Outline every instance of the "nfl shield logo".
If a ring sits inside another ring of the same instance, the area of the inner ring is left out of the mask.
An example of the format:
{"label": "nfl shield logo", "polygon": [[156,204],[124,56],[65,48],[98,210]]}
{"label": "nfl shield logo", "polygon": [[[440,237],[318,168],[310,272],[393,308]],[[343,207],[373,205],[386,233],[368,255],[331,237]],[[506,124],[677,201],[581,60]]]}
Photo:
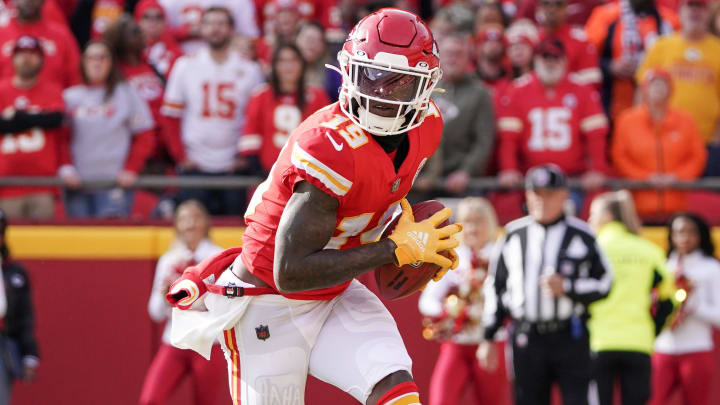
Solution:
{"label": "nfl shield logo", "polygon": [[256,335],[258,339],[264,341],[268,339],[270,337],[269,328],[267,325],[261,325],[255,328],[256,331]]}

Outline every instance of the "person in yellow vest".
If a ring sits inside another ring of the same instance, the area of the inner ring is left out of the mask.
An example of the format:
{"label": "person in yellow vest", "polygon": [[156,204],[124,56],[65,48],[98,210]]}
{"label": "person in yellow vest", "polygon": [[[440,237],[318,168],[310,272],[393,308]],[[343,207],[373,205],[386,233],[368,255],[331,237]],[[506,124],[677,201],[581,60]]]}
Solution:
{"label": "person in yellow vest", "polygon": [[[592,368],[600,405],[611,405],[613,401],[614,380],[620,379],[622,405],[645,405],[650,397],[651,367],[651,354],[655,337],[662,328],[673,309],[672,296],[675,290],[672,274],[665,268],[665,255],[661,248],[638,235],[640,228],[640,221],[635,210],[631,194],[625,190],[601,194],[591,203],[589,223],[597,234],[597,242],[610,262],[615,273],[613,285],[607,298],[592,303],[589,308],[590,318],[588,325],[593,362]],[[651,311],[651,293],[652,289],[657,289],[658,301],[654,317]]]}
{"label": "person in yellow vest", "polygon": [[682,0],[680,15],[682,30],[675,34],[661,38],[655,44],[647,53],[645,59],[636,73],[636,81],[640,83],[648,69],[660,68],[669,72],[673,80],[673,92],[670,106],[683,109],[691,113],[708,148],[709,153],[704,175],[720,176],[720,129],[717,122],[720,117],[720,39],[708,32],[710,15],[708,0]]}

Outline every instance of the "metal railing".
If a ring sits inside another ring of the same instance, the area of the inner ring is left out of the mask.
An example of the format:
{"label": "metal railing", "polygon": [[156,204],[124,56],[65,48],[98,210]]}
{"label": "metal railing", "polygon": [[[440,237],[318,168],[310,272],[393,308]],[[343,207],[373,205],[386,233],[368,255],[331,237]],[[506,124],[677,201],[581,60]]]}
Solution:
{"label": "metal railing", "polygon": [[[229,176],[225,177],[209,176],[170,176],[144,175],[139,177],[133,188],[142,189],[192,188],[205,189],[225,189],[244,188],[254,186],[265,180],[259,177],[243,176]],[[0,177],[0,187],[15,186],[47,186],[64,187],[63,183],[56,177],[41,177],[19,176],[17,177]],[[690,181],[678,181],[662,188],[671,189],[720,191],[720,177],[709,177]],[[500,185],[495,177],[479,177],[471,179],[467,190],[485,191],[521,189],[522,185],[512,188],[508,188]],[[656,189],[660,188],[646,181],[611,178],[605,182],[604,187],[610,189]],[[100,181],[90,181],[83,183],[83,188],[91,189],[116,187],[116,183],[110,179]],[[580,179],[572,178],[568,180],[570,188],[581,189]],[[443,180],[436,183],[437,188],[441,188]]]}

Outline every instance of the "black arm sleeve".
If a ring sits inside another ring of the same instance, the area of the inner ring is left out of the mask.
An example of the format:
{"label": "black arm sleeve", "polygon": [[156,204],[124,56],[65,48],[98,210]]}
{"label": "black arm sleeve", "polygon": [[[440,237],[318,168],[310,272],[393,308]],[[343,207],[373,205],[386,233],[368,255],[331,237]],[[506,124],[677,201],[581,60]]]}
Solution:
{"label": "black arm sleeve", "polygon": [[14,115],[12,119],[8,119],[0,118],[0,133],[18,133],[35,127],[48,128],[57,128],[61,126],[65,115],[61,112],[28,113],[23,111],[17,111]]}

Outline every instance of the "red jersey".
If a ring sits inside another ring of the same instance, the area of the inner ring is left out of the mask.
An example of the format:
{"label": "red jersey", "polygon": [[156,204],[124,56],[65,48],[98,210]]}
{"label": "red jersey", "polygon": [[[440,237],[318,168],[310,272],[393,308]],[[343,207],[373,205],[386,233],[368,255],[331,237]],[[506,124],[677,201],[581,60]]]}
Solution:
{"label": "red jersey", "polygon": [[0,28],[0,78],[8,78],[14,74],[11,58],[15,42],[20,36],[29,35],[38,39],[42,44],[44,55],[44,64],[40,77],[41,82],[53,82],[62,88],[66,88],[81,82],[80,69],[80,54],[76,40],[67,28],[50,21],[43,20],[31,23],[19,23],[16,18],[8,21],[8,25]]}
{"label": "red jersey", "polygon": [[[342,113],[338,104],[334,103],[314,113],[293,132],[266,180],[258,187],[251,200],[245,215],[247,227],[243,237],[242,261],[249,270],[274,288],[273,265],[276,232],[283,211],[297,183],[306,181],[338,199],[337,228],[325,248],[345,250],[377,240],[395,212],[399,212],[399,202],[409,191],[417,175],[440,143],[442,128],[442,120],[436,107],[431,102],[430,111],[422,125],[408,132],[409,148],[407,156],[397,172],[390,157],[371,135],[353,123]],[[284,295],[293,299],[331,299],[346,289],[350,281],[329,288]]]}
{"label": "red jersey", "polygon": [[[593,88],[575,83],[566,77],[551,90],[542,84],[535,74],[528,74],[514,81],[501,98],[498,106],[499,158],[500,171],[514,169],[524,172],[532,166],[548,163],[555,163],[570,175],[578,175],[590,168],[607,173],[606,150],[606,139],[608,131],[607,120],[603,112],[598,93]],[[590,165],[586,163],[586,158],[590,158]]]}
{"label": "red jersey", "polygon": [[599,88],[602,82],[602,73],[599,66],[597,51],[596,47],[589,41],[583,27],[574,27],[568,24],[565,24],[555,30],[551,31],[545,31],[540,34],[543,37],[551,36],[561,41],[564,45],[567,58],[567,68],[569,73],[573,75],[575,80],[582,84],[592,85]]}
{"label": "red jersey", "polygon": [[145,48],[143,52],[143,56],[146,62],[157,70],[167,80],[173,65],[178,58],[183,55],[182,49],[174,38],[166,31],[160,38]]}
{"label": "red jersey", "polygon": [[[61,164],[69,163],[69,156],[67,132],[64,128],[52,129],[33,128],[24,132],[0,134],[0,176],[55,176]],[[39,81],[32,89],[19,89],[13,86],[10,79],[0,81],[0,111],[10,108],[30,112],[64,112],[64,106],[61,88],[53,83]],[[0,196],[18,196],[33,192],[45,192],[53,188],[25,187],[0,187]]]}
{"label": "red jersey", "polygon": [[286,144],[291,132],[300,125],[301,121],[330,102],[324,90],[316,87],[306,88],[305,105],[302,112],[297,106],[295,94],[276,96],[269,85],[262,85],[251,98],[245,113],[246,117],[243,133],[239,141],[239,150],[242,155],[259,155],[261,165],[264,171],[268,172],[277,159],[281,149]]}
{"label": "red jersey", "polygon": [[160,109],[162,105],[164,92],[164,85],[161,79],[148,64],[144,63],[133,65],[121,63],[119,67],[127,82],[134,88],[138,95],[148,103],[156,123],[160,118]]}

